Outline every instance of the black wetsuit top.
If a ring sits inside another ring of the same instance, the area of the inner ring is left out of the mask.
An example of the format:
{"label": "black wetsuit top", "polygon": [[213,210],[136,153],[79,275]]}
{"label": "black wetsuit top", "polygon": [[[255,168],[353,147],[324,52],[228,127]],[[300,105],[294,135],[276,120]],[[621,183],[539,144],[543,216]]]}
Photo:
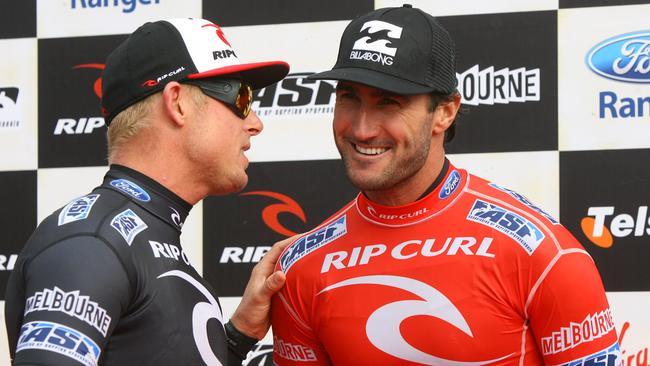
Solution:
{"label": "black wetsuit top", "polygon": [[192,206],[155,181],[129,168],[113,165],[104,178],[103,184],[85,196],[77,198],[45,219],[29,239],[20,255],[7,287],[5,316],[11,354],[15,365],[103,365],[107,366],[148,365],[164,366],[241,364],[241,360],[229,353],[220,305],[211,287],[191,265],[180,244],[181,227]]}

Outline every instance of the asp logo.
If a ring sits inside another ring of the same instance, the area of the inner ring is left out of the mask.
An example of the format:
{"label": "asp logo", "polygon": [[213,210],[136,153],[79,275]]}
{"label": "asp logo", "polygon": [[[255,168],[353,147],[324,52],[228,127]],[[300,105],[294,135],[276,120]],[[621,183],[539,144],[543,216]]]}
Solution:
{"label": "asp logo", "polygon": [[111,226],[120,233],[130,247],[135,237],[141,232],[148,228],[148,227],[141,218],[130,209],[127,209],[114,217],[111,222]]}
{"label": "asp logo", "polygon": [[253,104],[253,108],[260,117],[271,118],[283,118],[295,116],[301,118],[328,117],[334,112],[335,98],[335,87],[333,82],[324,80],[310,80],[306,77],[314,73],[308,72],[288,74],[286,78],[279,82],[266,87],[255,92]]}
{"label": "asp logo", "polygon": [[290,246],[280,258],[281,269],[285,272],[296,262],[303,257],[315,250],[331,242],[347,233],[346,216],[343,216],[333,222],[307,235],[303,236],[293,243]]}
{"label": "asp logo", "polygon": [[527,219],[513,212],[491,203],[477,199],[474,204],[467,217],[467,220],[476,222],[493,228],[504,233],[520,244],[525,251],[530,255],[534,252],[543,240],[545,236],[539,228]]}
{"label": "asp logo", "polygon": [[638,237],[650,235],[650,220],[648,217],[648,206],[639,206],[634,216],[629,213],[619,213],[614,206],[600,206],[596,207],[589,207],[587,211],[587,216],[582,219],[580,224],[583,232],[592,243],[603,248],[608,248],[612,246],[614,242],[614,237],[619,238],[623,238],[631,236]]}
{"label": "asp logo", "polygon": [[0,130],[15,129],[19,128],[21,124],[20,112],[17,104],[18,100],[19,89],[16,87],[7,87],[5,88],[0,88]]}
{"label": "asp logo", "polygon": [[23,325],[21,329],[21,334],[17,344],[16,353],[28,349],[35,349],[55,352],[76,360],[86,366],[97,366],[101,351],[98,345],[88,336],[72,328],[53,322],[48,322],[40,321],[38,322],[30,322]]}
{"label": "asp logo", "polygon": [[93,194],[85,196],[76,199],[67,204],[61,211],[58,218],[58,226],[64,225],[72,222],[86,219],[90,213],[93,206],[99,197],[99,194]]}
{"label": "asp logo", "polygon": [[252,191],[250,192],[242,193],[241,196],[263,196],[273,198],[281,202],[269,205],[262,210],[262,218],[264,222],[269,228],[278,233],[287,237],[295,235],[297,233],[283,226],[279,221],[279,215],[282,213],[289,213],[299,218],[302,222],[306,223],[306,216],[301,206],[294,200],[290,197],[283,194],[270,191]]}
{"label": "asp logo", "polygon": [[402,28],[393,24],[377,20],[373,20],[364,23],[360,30],[361,36],[354,44],[350,55],[350,59],[357,60],[364,60],[382,64],[383,65],[392,65],[394,61],[393,57],[396,56],[397,48],[393,47],[392,40],[400,39],[402,34]]}
{"label": "asp logo", "polygon": [[580,359],[574,360],[567,363],[560,365],[563,366],[592,366],[596,365],[601,366],[620,366],[622,363],[622,358],[618,342],[609,347],[601,351]]}
{"label": "asp logo", "polygon": [[458,85],[458,89],[463,98],[463,103],[470,105],[483,105],[506,104],[517,102],[541,101],[541,80],[539,68],[528,70],[523,67],[512,69],[508,68],[504,68],[497,70],[492,66],[480,70],[479,65],[475,65],[462,73],[457,73]]}

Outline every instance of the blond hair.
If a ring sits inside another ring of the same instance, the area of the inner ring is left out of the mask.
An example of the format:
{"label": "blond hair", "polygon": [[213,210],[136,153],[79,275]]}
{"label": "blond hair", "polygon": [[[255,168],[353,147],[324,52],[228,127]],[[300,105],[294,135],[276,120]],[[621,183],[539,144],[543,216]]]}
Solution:
{"label": "blond hair", "polygon": [[[157,95],[162,94],[159,92],[145,98],[131,105],[116,115],[111,122],[107,132],[108,158],[110,164],[121,147],[142,130],[150,126],[152,122],[149,117]],[[202,93],[198,87],[186,84],[181,84],[187,87],[192,102],[198,109],[202,110],[206,96]]]}

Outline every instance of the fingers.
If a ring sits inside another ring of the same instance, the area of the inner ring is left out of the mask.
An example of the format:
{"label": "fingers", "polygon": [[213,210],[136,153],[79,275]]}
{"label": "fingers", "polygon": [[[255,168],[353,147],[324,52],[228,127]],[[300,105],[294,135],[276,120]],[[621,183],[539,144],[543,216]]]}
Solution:
{"label": "fingers", "polygon": [[278,259],[280,255],[286,247],[296,239],[297,239],[300,234],[298,234],[291,237],[285,239],[274,244],[270,250],[266,253],[257,266],[261,268],[262,272],[270,274]]}
{"label": "fingers", "polygon": [[270,276],[266,279],[265,284],[266,295],[270,297],[278,291],[285,285],[286,277],[284,273],[280,271],[277,271]]}

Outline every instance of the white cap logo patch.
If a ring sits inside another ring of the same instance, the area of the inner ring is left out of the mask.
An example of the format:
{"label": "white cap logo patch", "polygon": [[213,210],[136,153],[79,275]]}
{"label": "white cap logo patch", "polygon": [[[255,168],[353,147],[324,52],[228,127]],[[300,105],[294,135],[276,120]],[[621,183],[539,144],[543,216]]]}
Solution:
{"label": "white cap logo patch", "polygon": [[203,24],[196,24],[201,22],[194,19],[172,19],[167,21],[172,23],[178,30],[181,34],[186,45],[188,51],[199,73],[210,70],[237,65],[241,65],[230,43],[227,41],[221,28],[217,25],[208,21],[203,21]]}
{"label": "white cap logo patch", "polygon": [[358,50],[374,51],[391,56],[395,56],[397,49],[388,45],[392,42],[388,39],[379,38],[377,32],[386,31],[386,37],[394,39],[400,39],[402,32],[402,28],[389,23],[377,20],[365,22],[361,29],[362,34],[367,30],[368,35],[364,36],[356,41],[353,46],[353,49]]}

